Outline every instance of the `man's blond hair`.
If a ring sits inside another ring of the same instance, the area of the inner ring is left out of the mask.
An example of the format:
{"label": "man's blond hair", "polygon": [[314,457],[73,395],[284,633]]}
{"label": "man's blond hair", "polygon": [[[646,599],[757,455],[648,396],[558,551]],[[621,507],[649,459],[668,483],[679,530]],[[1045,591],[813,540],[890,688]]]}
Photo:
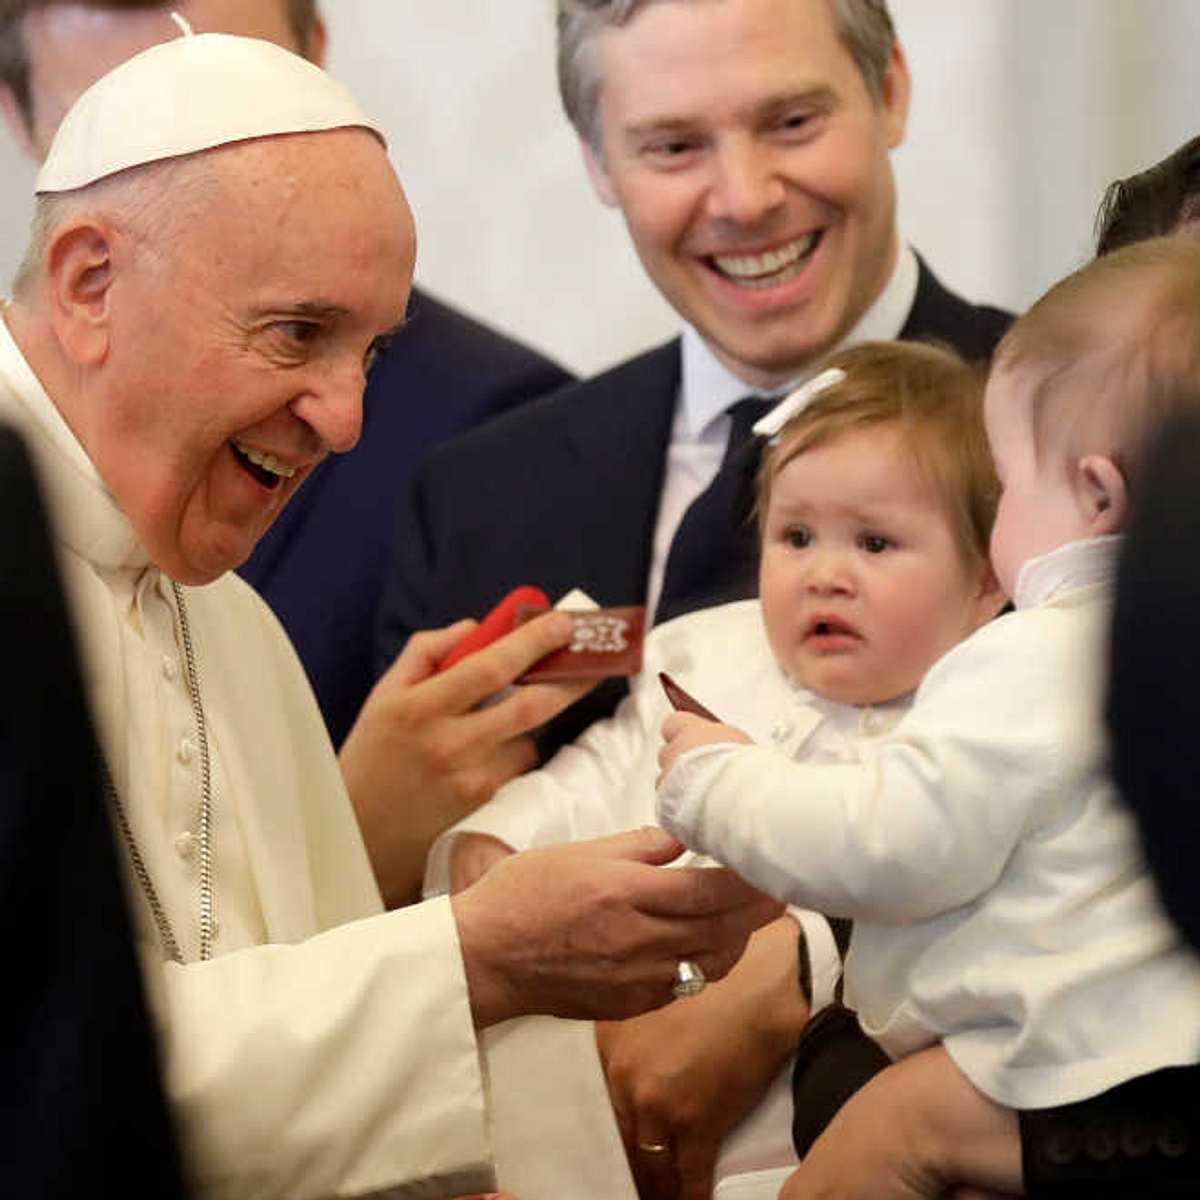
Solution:
{"label": "man's blond hair", "polygon": [[[600,91],[603,81],[594,46],[597,35],[607,29],[624,27],[644,8],[662,0],[557,0],[557,67],[560,95],[566,115],[580,137],[603,159],[598,112]],[[883,102],[886,76],[897,37],[886,0],[827,0],[838,37],[851,55],[873,100]]]}

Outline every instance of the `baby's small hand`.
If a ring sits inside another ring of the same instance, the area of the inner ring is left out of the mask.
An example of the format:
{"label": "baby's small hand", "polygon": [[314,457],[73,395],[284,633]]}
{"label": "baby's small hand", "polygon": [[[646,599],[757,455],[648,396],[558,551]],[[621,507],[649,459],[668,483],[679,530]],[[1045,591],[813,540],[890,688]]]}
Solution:
{"label": "baby's small hand", "polygon": [[664,741],[658,757],[660,769],[657,784],[661,785],[663,779],[679,756],[689,750],[704,745],[724,743],[737,743],[752,744],[752,739],[743,732],[733,727],[683,712],[674,712],[665,719],[661,730]]}

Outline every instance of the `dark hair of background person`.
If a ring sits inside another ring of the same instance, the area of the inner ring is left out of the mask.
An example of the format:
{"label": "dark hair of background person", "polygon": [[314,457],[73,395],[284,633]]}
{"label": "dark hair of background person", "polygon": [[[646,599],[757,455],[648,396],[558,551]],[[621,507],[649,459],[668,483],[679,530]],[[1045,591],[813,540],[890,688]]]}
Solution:
{"label": "dark hair of background person", "polygon": [[1200,850],[1200,823],[1196,811],[1200,777],[1200,741],[1195,735],[1200,699],[1200,564],[1196,551],[1200,535],[1200,381],[1190,407],[1169,420],[1148,452],[1144,489],[1132,509],[1123,546],[1116,589],[1106,716],[1111,741],[1113,778],[1141,828],[1148,859],[1169,914],[1193,945],[1200,949],[1200,880],[1196,879]]}
{"label": "dark hair of background person", "polygon": [[[9,86],[27,124],[32,124],[32,97],[30,83],[30,62],[22,31],[22,21],[32,12],[60,4],[65,0],[0,0],[0,84]],[[317,17],[315,0],[278,0],[285,8],[301,51],[307,47]],[[168,10],[171,5],[160,0],[70,0],[85,7],[118,11]]]}
{"label": "dark hair of background person", "polygon": [[1154,237],[1173,235],[1183,225],[1200,218],[1200,135],[1188,141],[1159,162],[1144,170],[1110,184],[1102,199],[1096,220],[1097,255],[1103,255],[1132,243]]}

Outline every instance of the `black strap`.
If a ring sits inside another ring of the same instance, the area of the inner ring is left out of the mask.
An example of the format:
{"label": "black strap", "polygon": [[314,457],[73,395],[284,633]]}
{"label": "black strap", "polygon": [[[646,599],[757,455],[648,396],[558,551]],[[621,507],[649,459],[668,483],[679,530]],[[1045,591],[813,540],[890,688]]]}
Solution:
{"label": "black strap", "polygon": [[793,1145],[802,1158],[829,1122],[850,1096],[889,1064],[888,1055],[861,1029],[855,1013],[835,1001],[817,1013],[804,1029],[798,1044],[792,1080],[793,1102]]}

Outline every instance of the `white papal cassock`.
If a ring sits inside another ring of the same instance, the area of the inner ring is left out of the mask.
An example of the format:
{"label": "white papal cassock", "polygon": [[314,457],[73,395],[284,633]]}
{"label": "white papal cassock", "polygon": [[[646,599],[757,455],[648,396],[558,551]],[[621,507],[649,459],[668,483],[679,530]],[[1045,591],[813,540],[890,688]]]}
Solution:
{"label": "white papal cassock", "polygon": [[150,563],[135,534],[0,320],[0,416],[25,433],[50,503],[63,570],[81,641],[87,690],[109,770],[185,963],[167,962],[142,889],[131,886],[171,1096],[200,1194],[217,1197],[450,1196],[503,1184],[525,1200],[574,1194],[619,1199],[633,1194],[599,1069],[559,1075],[555,1063],[594,1057],[589,1024],[529,1020],[493,1031],[476,1043],[454,919],[445,898],[385,914],[334,755],[302,669],[275,618],[252,590],[232,575],[184,592],[211,752],[216,933],[211,960],[197,962],[200,754],[172,583]]}

